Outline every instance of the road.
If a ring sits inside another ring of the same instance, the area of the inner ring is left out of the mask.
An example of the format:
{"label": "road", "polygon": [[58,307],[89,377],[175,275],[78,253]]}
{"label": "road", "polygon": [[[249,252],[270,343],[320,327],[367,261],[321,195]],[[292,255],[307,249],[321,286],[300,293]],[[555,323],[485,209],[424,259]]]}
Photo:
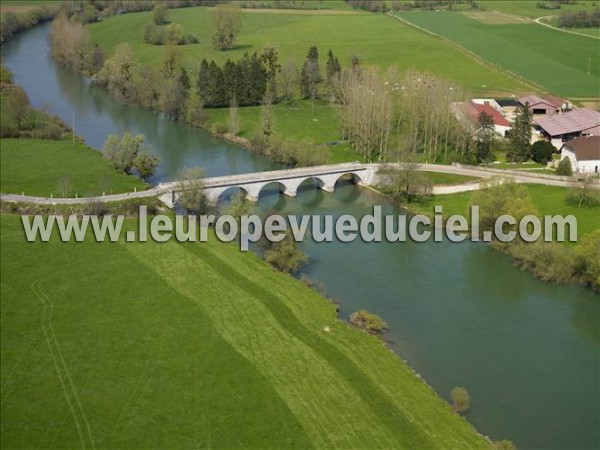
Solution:
{"label": "road", "polygon": [[[486,178],[497,176],[512,178],[519,183],[540,184],[544,185],[565,187],[572,186],[573,181],[567,177],[563,177],[510,170],[505,170],[470,166],[452,165],[422,164],[418,170]],[[157,197],[170,192],[173,188],[173,183],[165,183],[156,186],[148,190],[135,192],[94,197],[66,198],[39,197],[13,194],[0,194],[0,201],[12,203],[22,203],[42,205],[70,205],[119,202],[134,199]],[[439,186],[434,187],[434,194],[441,195],[475,190],[480,188],[480,183],[472,182],[457,185]],[[364,164],[372,168],[377,168],[379,164]],[[595,188],[600,189],[600,184],[596,183]],[[205,182],[210,183],[210,177]]]}

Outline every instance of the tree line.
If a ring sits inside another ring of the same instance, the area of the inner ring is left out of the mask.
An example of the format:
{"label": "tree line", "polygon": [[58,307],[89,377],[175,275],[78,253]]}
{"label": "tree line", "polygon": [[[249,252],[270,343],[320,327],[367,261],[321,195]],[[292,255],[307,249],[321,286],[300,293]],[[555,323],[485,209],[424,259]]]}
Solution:
{"label": "tree line", "polygon": [[560,14],[558,18],[558,25],[563,28],[577,28],[596,27],[600,27],[600,8],[596,8],[590,12],[583,10],[577,12],[565,11]]}

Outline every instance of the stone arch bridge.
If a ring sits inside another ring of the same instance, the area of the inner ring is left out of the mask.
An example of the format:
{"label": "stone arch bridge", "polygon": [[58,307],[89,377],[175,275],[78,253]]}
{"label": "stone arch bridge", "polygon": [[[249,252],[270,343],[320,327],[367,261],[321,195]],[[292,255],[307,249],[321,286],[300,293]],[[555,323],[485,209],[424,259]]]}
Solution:
{"label": "stone arch bridge", "polygon": [[[262,172],[207,178],[203,180],[205,194],[210,202],[216,203],[221,195],[230,188],[238,188],[243,190],[250,201],[257,201],[262,190],[268,185],[277,184],[285,195],[292,197],[296,196],[297,190],[304,181],[311,179],[316,180],[318,187],[326,192],[333,192],[337,181],[344,176],[350,176],[358,185],[367,186],[374,182],[376,169],[373,165],[356,163],[344,163],[342,164],[328,165]],[[161,183],[157,188],[161,191],[160,199],[166,204],[172,207],[177,202],[183,183],[177,182]]]}

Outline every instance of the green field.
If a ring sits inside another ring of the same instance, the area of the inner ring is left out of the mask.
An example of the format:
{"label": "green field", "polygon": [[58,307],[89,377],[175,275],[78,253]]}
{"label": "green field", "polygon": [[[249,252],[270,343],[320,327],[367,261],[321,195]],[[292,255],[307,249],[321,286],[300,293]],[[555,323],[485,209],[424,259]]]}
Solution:
{"label": "green field", "polygon": [[2,193],[11,193],[35,196],[60,196],[59,182],[68,176],[69,196],[91,196],[114,193],[131,192],[135,189],[144,189],[144,182],[133,176],[128,176],[115,171],[99,152],[79,143],[74,144],[69,140],[61,141],[21,139],[2,139],[0,154],[0,189]]}
{"label": "green field", "polygon": [[470,17],[463,13],[444,11],[418,11],[398,13],[399,17],[452,41],[490,62],[538,84],[552,93],[569,97],[600,97],[600,42],[589,38],[561,32],[533,23],[489,24]]}
{"label": "green field", "polygon": [[476,177],[454,174],[449,173],[433,172],[422,172],[433,184],[438,185],[445,185],[460,184],[478,180],[480,179]]}
{"label": "green field", "polygon": [[[290,10],[260,11],[242,10],[243,24],[234,49],[224,52],[213,50],[211,38],[212,29],[210,8],[197,7],[169,11],[171,20],[181,25],[186,32],[194,33],[201,43],[180,47],[185,63],[195,70],[202,58],[213,59],[223,64],[227,59],[237,60],[246,52],[260,52],[266,44],[274,44],[279,50],[281,63],[292,60],[300,67],[310,46],[318,46],[324,71],[327,50],[332,49],[344,67],[348,67],[352,56],[357,55],[363,64],[385,67],[396,65],[402,70],[413,69],[435,73],[443,78],[459,84],[476,93],[489,93],[516,94],[531,91],[526,84],[497,69],[483,65],[468,55],[454,47],[385,15],[353,11],[294,11]],[[153,63],[159,59],[164,48],[143,43],[143,29],[145,24],[151,20],[151,13],[145,12],[114,17],[90,26],[93,41],[101,45],[110,54],[119,42],[130,42],[140,63]]]}
{"label": "green field", "polygon": [[336,319],[334,306],[295,279],[273,271],[255,255],[240,253],[237,246],[210,241],[206,244],[150,243],[125,244],[121,243],[25,243],[19,217],[3,215],[1,221],[2,306],[1,310],[2,448],[325,448],[488,448],[486,442],[377,338],[354,330]]}
{"label": "green field", "polygon": [[[577,218],[578,226],[578,236],[580,237],[593,231],[600,229],[600,207],[586,208],[581,208],[567,204],[566,199],[570,189],[561,187],[529,184],[527,188],[532,202],[537,208],[539,216],[548,215],[573,215]],[[434,204],[443,206],[444,218],[455,214],[466,215],[473,195],[472,191],[453,194],[443,195],[436,195],[421,203],[410,205],[410,210],[422,214],[433,215]]]}
{"label": "green field", "polygon": [[576,4],[561,4],[560,10],[549,10],[538,8],[536,5],[537,1],[531,0],[486,0],[480,3],[489,11],[497,11],[534,18],[551,15],[556,15],[563,11],[571,11],[590,10],[597,6],[598,2],[591,0],[577,1]]}

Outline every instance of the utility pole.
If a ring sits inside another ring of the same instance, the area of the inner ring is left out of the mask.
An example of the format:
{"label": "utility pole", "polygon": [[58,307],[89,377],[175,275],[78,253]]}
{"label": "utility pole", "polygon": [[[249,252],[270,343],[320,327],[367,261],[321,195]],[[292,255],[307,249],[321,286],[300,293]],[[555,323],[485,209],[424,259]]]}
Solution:
{"label": "utility pole", "polygon": [[72,120],[72,142],[74,146],[75,140],[75,116],[73,113]]}

